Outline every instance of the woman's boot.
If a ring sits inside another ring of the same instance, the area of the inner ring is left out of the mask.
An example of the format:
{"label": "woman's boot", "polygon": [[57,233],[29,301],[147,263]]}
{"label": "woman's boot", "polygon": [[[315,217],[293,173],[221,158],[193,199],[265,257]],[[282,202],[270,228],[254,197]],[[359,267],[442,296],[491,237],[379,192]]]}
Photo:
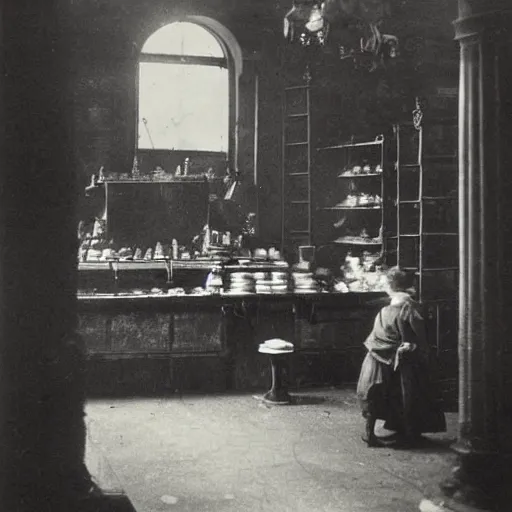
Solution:
{"label": "woman's boot", "polygon": [[380,443],[374,432],[376,422],[376,418],[374,415],[368,414],[366,417],[365,432],[363,436],[362,435],[362,440],[370,447],[379,447],[383,445]]}

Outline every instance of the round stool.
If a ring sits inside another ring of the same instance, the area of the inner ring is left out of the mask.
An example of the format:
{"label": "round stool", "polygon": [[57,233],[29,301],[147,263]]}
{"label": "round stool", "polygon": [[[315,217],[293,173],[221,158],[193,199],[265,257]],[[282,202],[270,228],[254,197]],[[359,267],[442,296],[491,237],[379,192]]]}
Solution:
{"label": "round stool", "polygon": [[294,350],[293,348],[277,349],[269,347],[262,343],[259,348],[260,353],[268,354],[270,357],[272,377],[272,383],[271,388],[263,397],[263,401],[277,405],[286,405],[291,403],[291,397],[288,392],[287,378],[283,375],[288,364],[288,357]]}

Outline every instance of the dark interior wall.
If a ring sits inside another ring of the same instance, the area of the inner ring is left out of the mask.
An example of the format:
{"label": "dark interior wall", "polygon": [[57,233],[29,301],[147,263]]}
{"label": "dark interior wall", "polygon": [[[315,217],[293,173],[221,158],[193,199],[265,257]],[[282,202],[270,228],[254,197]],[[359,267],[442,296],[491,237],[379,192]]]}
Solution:
{"label": "dark interior wall", "polygon": [[[416,95],[423,99],[427,110],[456,115],[456,97],[447,98],[447,93],[454,93],[458,84],[458,49],[453,37],[452,22],[455,16],[456,2],[442,2],[438,0],[415,2],[409,0],[393,3],[393,15],[384,21],[380,28],[382,33],[398,36],[398,58],[387,60],[384,65],[370,72],[367,64],[354,64],[352,59],[340,59],[337,44],[347,44],[347,31],[338,25],[330,27],[330,35],[325,47],[312,45],[306,49],[298,43],[287,44],[286,50],[286,65],[283,70],[284,80],[291,85],[303,83],[303,75],[307,64],[311,78],[314,125],[313,143],[323,145],[340,142],[353,137],[363,139],[388,131],[391,124],[402,121],[411,121]],[[351,43],[357,47],[359,40]],[[363,33],[357,32],[358,38]]]}
{"label": "dark interior wall", "polygon": [[[246,189],[244,196],[254,205],[255,189],[249,190],[254,182],[255,168],[255,111],[259,109],[259,144],[258,169],[262,175],[260,193],[263,200],[261,216],[266,217],[280,210],[279,193],[273,182],[269,187],[265,176],[279,176],[279,137],[280,131],[278,69],[275,46],[280,40],[282,19],[275,15],[274,2],[259,2],[218,0],[202,1],[139,2],[134,0],[123,2],[100,0],[95,2],[82,2],[75,5],[76,41],[74,49],[75,115],[76,145],[80,186],[88,184],[91,175],[104,165],[106,172],[124,173],[132,171],[136,132],[136,80],[138,52],[147,37],[160,26],[182,15],[199,15],[213,18],[233,33],[242,50],[243,72],[239,80],[239,109],[237,151],[237,162],[232,162],[242,174]],[[214,166],[217,174],[224,172],[224,163],[216,161]],[[175,162],[159,162],[166,170],[174,170]],[[146,156],[140,160],[143,168],[154,164]],[[279,229],[270,237],[279,238]],[[197,169],[204,159],[196,159]],[[258,86],[259,93],[257,102],[256,91]]]}
{"label": "dark interior wall", "polygon": [[[75,33],[74,61],[76,149],[81,186],[102,165],[110,172],[130,172],[134,157],[136,118],[136,75],[138,51],[147,37],[160,26],[181,15],[198,15],[211,17],[228,28],[235,36],[243,51],[244,70],[239,83],[238,166],[247,184],[252,182],[255,174],[255,143],[256,139],[260,234],[266,243],[279,242],[281,235],[281,102],[283,82],[302,76],[303,56],[296,60],[282,35],[283,17],[293,3],[287,1],[209,0],[143,1],[97,0],[75,4]],[[318,144],[354,135],[365,137],[379,133],[401,118],[409,120],[416,94],[431,98],[431,104],[445,110],[447,101],[437,90],[458,86],[458,55],[451,24],[456,15],[456,2],[403,0],[395,3],[394,14],[383,26],[384,31],[399,36],[401,55],[388,69],[370,72],[355,69],[349,62],[330,57],[313,58],[313,67],[323,98],[313,106],[319,124],[315,134]],[[255,137],[255,108],[258,108],[258,124]]]}
{"label": "dark interior wall", "polygon": [[273,243],[278,244],[281,238],[281,199],[282,189],[281,166],[282,100],[282,18],[273,11],[259,26],[257,36],[260,40],[262,59],[258,62],[259,76],[259,119],[257,135],[258,141],[257,151],[258,161],[257,171],[258,175],[259,227],[261,238],[269,244]]}
{"label": "dark interior wall", "polygon": [[80,383],[83,367],[75,336],[76,316],[76,191],[73,171],[72,124],[70,115],[71,93],[69,66],[71,61],[68,2],[50,1],[39,4],[28,2],[2,2],[0,9],[0,40],[2,71],[0,105],[2,124],[0,139],[0,451],[0,509],[21,511],[79,510],[78,500],[91,488],[83,460],[85,445],[85,426],[83,418],[83,387]]}
{"label": "dark interior wall", "polygon": [[244,70],[239,83],[240,100],[239,141],[240,167],[249,168],[253,164],[254,118],[254,76],[257,66],[255,62],[260,53],[258,38],[258,13],[253,13],[246,2],[211,1],[207,2],[129,2],[102,2],[78,4],[75,10],[76,27],[75,62],[75,117],[78,145],[77,149],[82,165],[81,173],[86,176],[103,164],[110,172],[130,172],[132,165],[135,142],[136,114],[136,78],[138,53],[145,40],[154,30],[178,17],[185,15],[200,15],[213,18],[226,27],[234,34],[242,49],[244,64]]}
{"label": "dark interior wall", "polygon": [[[447,2],[432,0],[421,2],[405,0],[392,2],[392,13],[380,26],[381,32],[399,37],[398,58],[386,60],[385,65],[372,70],[368,61],[354,63],[352,59],[340,59],[339,45],[345,45],[357,49],[362,32],[350,34],[344,26],[333,24],[329,29],[329,36],[324,46],[313,43],[305,47],[297,41],[283,45],[282,81],[288,86],[305,85],[304,76],[310,76],[310,112],[312,156],[313,240],[315,244],[323,238],[320,234],[323,218],[316,207],[325,205],[325,199],[333,190],[333,175],[316,157],[315,148],[345,143],[352,139],[359,141],[373,140],[377,135],[384,134],[393,159],[393,123],[411,122],[416,97],[421,98],[425,122],[430,117],[457,117],[458,65],[458,47],[453,38],[452,22],[456,16],[457,1]],[[304,140],[304,130],[298,129],[297,139]],[[293,162],[293,155],[287,161]]]}

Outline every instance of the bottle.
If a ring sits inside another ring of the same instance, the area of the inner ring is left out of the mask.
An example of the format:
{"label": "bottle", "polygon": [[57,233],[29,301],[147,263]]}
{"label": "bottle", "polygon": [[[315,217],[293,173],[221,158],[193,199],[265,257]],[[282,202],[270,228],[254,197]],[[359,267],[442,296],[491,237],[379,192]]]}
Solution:
{"label": "bottle", "polygon": [[135,177],[139,177],[140,175],[140,170],[138,164],[138,160],[137,156],[134,156],[132,170],[132,176]]}
{"label": "bottle", "polygon": [[156,243],[155,249],[153,254],[154,254],[153,258],[156,259],[164,259],[164,253],[162,244],[159,242]]}
{"label": "bottle", "polygon": [[172,243],[172,259],[176,260],[179,259],[179,245],[177,240],[173,238]]}
{"label": "bottle", "polygon": [[183,166],[183,175],[186,176],[187,176],[190,168],[190,160],[189,158],[185,158]]}
{"label": "bottle", "polygon": [[210,229],[209,225],[206,225],[204,229],[204,236],[202,250],[203,254],[207,255],[210,245]]}

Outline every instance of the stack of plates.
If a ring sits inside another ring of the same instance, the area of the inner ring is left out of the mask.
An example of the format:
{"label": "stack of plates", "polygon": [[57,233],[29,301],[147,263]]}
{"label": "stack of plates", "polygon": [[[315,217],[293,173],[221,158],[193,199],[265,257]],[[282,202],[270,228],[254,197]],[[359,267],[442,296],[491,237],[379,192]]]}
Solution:
{"label": "stack of plates", "polygon": [[288,290],[288,280],[287,273],[281,271],[279,272],[255,272],[254,275],[256,287],[256,293],[269,294],[273,294],[286,293]]}
{"label": "stack of plates", "polygon": [[87,251],[87,258],[86,256],[87,261],[100,261],[100,260],[102,256],[102,251],[98,249],[92,249],[92,248]]}
{"label": "stack of plates", "polygon": [[279,272],[273,271],[275,272],[271,272],[271,285],[272,293],[286,293],[288,290],[288,274],[285,272]]}
{"label": "stack of plates", "polygon": [[228,294],[240,294],[255,293],[255,282],[253,276],[250,272],[234,272],[229,275],[229,285],[227,291]]}
{"label": "stack of plates", "polygon": [[311,272],[305,273],[293,272],[294,289],[295,293],[314,293],[318,291],[318,286]]}
{"label": "stack of plates", "polygon": [[269,294],[273,292],[271,287],[272,283],[271,277],[269,272],[254,272],[255,285],[256,293],[263,294]]}

